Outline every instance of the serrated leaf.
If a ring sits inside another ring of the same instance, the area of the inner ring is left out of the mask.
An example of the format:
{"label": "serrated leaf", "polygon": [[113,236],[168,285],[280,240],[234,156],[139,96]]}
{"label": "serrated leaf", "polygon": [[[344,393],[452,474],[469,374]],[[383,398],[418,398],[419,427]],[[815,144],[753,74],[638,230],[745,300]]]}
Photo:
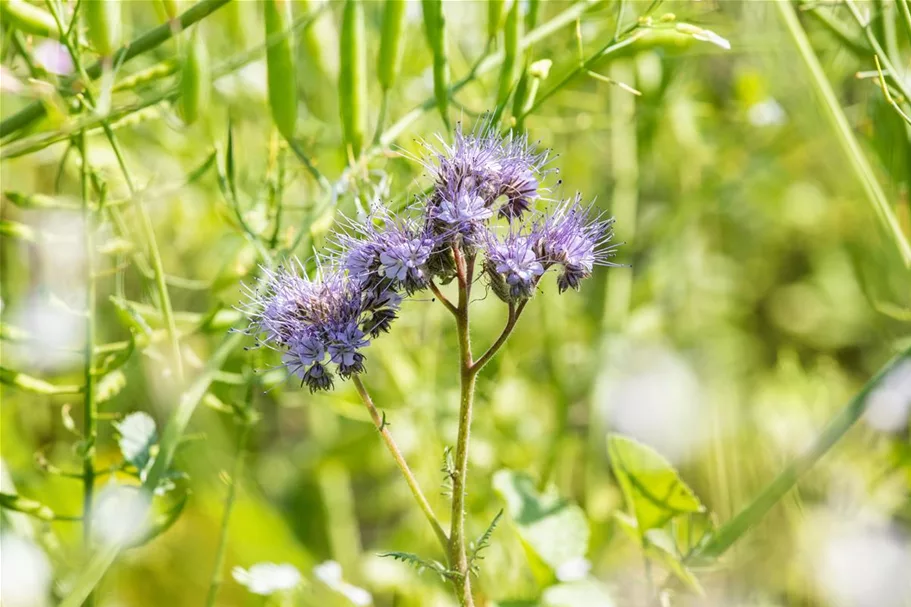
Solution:
{"label": "serrated leaf", "polygon": [[118,444],[125,461],[131,464],[140,470],[144,470],[151,458],[151,450],[158,440],[156,423],[152,417],[144,412],[135,412],[128,415],[120,421],[113,424],[118,434]]}
{"label": "serrated leaf", "polygon": [[125,374],[121,370],[117,369],[106,374],[98,381],[95,391],[95,398],[97,403],[102,403],[112,398],[121,392],[128,382]]}
{"label": "serrated leaf", "polygon": [[456,572],[449,570],[441,563],[437,561],[425,559],[415,554],[406,552],[388,552],[377,555],[386,558],[391,558],[409,565],[419,573],[426,571],[430,571],[436,573],[443,579],[452,579],[457,575]]}
{"label": "serrated leaf", "polygon": [[574,582],[557,584],[546,589],[542,596],[541,607],[611,607],[615,604],[606,586],[602,583],[593,579],[587,579]]}
{"label": "serrated leaf", "polygon": [[[532,478],[526,474],[507,470],[500,470],[493,476],[493,487],[506,502],[508,512],[515,525],[527,553],[531,555],[529,561],[535,575],[542,583],[555,579],[555,571],[562,565],[570,561],[583,558],[587,551],[590,531],[587,519],[579,506],[562,498],[551,490],[539,494]],[[548,571],[540,571],[542,563]]]}
{"label": "serrated leaf", "polygon": [[650,447],[624,436],[612,434],[608,436],[608,451],[613,469],[629,510],[635,518],[640,536],[650,529],[662,527],[675,516],[681,514],[705,511],[693,492],[682,480],[677,472],[666,459]]}

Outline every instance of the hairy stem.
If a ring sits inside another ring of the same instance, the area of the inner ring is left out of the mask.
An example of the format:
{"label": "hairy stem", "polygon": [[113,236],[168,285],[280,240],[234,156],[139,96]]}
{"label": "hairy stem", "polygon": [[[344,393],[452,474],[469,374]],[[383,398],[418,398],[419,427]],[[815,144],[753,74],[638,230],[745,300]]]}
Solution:
{"label": "hairy stem", "polygon": [[[97,437],[97,406],[95,400],[94,348],[95,340],[95,311],[96,288],[94,273],[94,214],[89,202],[89,167],[86,150],[86,139],[84,131],[77,139],[82,160],[81,173],[81,187],[85,256],[86,305],[84,359],[84,397],[83,416],[84,420],[83,443],[83,542],[87,552],[91,544],[92,526],[92,515],[96,472],[95,467],[95,444]],[[89,607],[94,604],[94,597],[91,593],[84,604]]]}
{"label": "hairy stem", "polygon": [[396,443],[388,429],[388,425],[375,406],[371,397],[358,375],[353,375],[352,380],[376,427],[404,477],[415,499],[434,531],[434,532],[445,551],[449,545],[449,540],[420,487],[417,480],[409,467]]}
{"label": "hairy stem", "polygon": [[466,257],[458,246],[453,246],[453,253],[456,261],[459,284],[459,294],[456,318],[460,357],[460,406],[458,432],[455,457],[455,467],[452,477],[453,490],[450,538],[449,546],[450,566],[459,575],[453,582],[462,607],[473,607],[469,566],[467,556],[465,528],[465,502],[470,432],[475,387],[477,374],[471,353],[469,307],[471,282],[470,277],[472,272],[466,263]]}

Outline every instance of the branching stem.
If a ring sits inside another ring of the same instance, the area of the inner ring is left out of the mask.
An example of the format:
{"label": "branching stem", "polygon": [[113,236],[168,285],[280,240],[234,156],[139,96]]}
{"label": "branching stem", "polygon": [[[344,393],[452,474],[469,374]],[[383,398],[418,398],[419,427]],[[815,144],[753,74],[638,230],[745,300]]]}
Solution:
{"label": "branching stem", "polygon": [[444,550],[448,550],[449,540],[411,470],[391,434],[383,416],[379,413],[369,393],[358,375],[353,375],[352,380],[377,429],[403,475],[415,499],[434,531]]}

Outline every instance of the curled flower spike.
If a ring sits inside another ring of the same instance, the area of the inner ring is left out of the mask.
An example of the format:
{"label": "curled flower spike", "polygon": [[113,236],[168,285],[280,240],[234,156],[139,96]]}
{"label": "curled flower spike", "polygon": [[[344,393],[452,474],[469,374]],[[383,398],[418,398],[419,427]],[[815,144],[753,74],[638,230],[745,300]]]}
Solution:
{"label": "curled flower spike", "polygon": [[[540,195],[540,182],[549,171],[545,169],[548,159],[548,151],[538,152],[525,136],[501,135],[493,123],[484,120],[473,132],[465,134],[460,126],[451,145],[441,141],[440,150],[432,150],[433,159],[423,162],[435,180],[435,190],[429,206],[446,205],[445,215],[448,223],[459,225],[457,232],[464,233],[466,221],[480,220],[478,208],[482,205],[490,210],[491,217],[495,212],[511,221],[522,216]],[[474,209],[468,214],[453,215],[453,209]],[[501,198],[506,198],[500,207],[496,207]]]}
{"label": "curled flower spike", "polygon": [[429,276],[426,266],[437,241],[424,228],[411,221],[392,217],[388,212],[383,212],[362,223],[351,224],[353,234],[341,234],[336,237],[340,265],[352,280],[363,288],[371,291],[402,290],[409,294],[427,287]]}
{"label": "curled flower spike", "polygon": [[591,205],[586,207],[581,204],[580,197],[564,201],[545,218],[537,251],[547,265],[557,265],[561,268],[557,278],[558,289],[561,293],[570,288],[578,290],[581,281],[590,276],[595,265],[618,266],[607,260],[615,254],[616,246],[605,246],[613,237],[612,226],[613,218],[604,219],[602,214],[594,212]]}
{"label": "curled flower spike", "polygon": [[387,329],[394,318],[399,300],[395,294],[388,295],[381,291],[366,291],[337,269],[329,268],[315,280],[284,268],[268,273],[264,288],[254,298],[252,304],[260,311],[252,314],[250,331],[261,337],[261,344],[283,351],[283,363],[290,372],[300,377],[311,391],[326,390],[333,386],[333,375],[328,365],[332,365],[343,379],[364,371],[364,356],[361,351],[370,344],[369,336]]}
{"label": "curled flower spike", "polygon": [[[363,222],[348,221],[332,238],[333,253],[318,263],[320,270],[313,280],[299,267],[266,270],[261,289],[251,293],[249,332],[257,336],[259,343],[282,352],[283,365],[313,391],[332,389],[335,375],[345,380],[365,371],[365,349],[397,319],[403,298],[431,286],[431,279],[443,285],[458,276],[461,297],[470,291],[475,264],[479,260],[491,289],[504,303],[522,304],[533,296],[544,273],[555,267],[559,292],[578,288],[597,265],[609,265],[616,246],[610,246],[612,221],[575,197],[543,210],[532,209],[542,192],[541,181],[546,174],[547,152],[538,152],[525,136],[503,135],[488,121],[469,134],[458,129],[452,144],[443,143],[424,163],[434,178],[433,190],[400,216],[378,205]],[[511,308],[517,315],[524,306]],[[511,316],[510,331],[517,317]]]}
{"label": "curled flower spike", "polygon": [[508,302],[517,302],[531,297],[540,276],[546,271],[537,249],[541,234],[537,232],[523,233],[512,231],[503,238],[497,237],[493,232],[489,232],[485,246],[485,255],[484,268],[493,291],[502,300]]}

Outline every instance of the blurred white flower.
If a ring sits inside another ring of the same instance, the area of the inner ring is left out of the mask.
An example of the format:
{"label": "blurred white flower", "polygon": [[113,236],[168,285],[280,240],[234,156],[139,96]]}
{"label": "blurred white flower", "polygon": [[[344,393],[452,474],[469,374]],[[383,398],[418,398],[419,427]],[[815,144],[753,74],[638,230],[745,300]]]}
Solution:
{"label": "blurred white flower", "polygon": [[100,541],[111,544],[128,545],[142,537],[147,528],[149,510],[151,503],[148,493],[139,487],[119,484],[111,482],[99,492],[92,515],[94,532]]}
{"label": "blurred white flower", "polygon": [[814,576],[821,591],[833,607],[898,607],[909,604],[911,598],[911,547],[908,540],[892,528],[884,526],[864,526],[846,523],[842,525],[829,525],[814,557]]}
{"label": "blurred white flower", "polygon": [[72,73],[74,69],[72,59],[65,47],[61,44],[53,40],[45,39],[38,44],[34,50],[33,56],[37,63],[48,72],[59,75],[67,75]]}
{"label": "blurred white flower", "polygon": [[0,66],[0,92],[15,94],[21,94],[25,89],[25,87],[12,71],[5,66]]}
{"label": "blurred white flower", "polygon": [[292,565],[287,563],[279,564],[265,562],[255,564],[246,570],[238,566],[232,570],[232,576],[240,584],[244,586],[252,593],[265,596],[294,589],[301,583],[302,577],[299,571]]}
{"label": "blurred white flower", "polygon": [[50,372],[65,370],[81,364],[82,357],[79,351],[85,336],[85,323],[79,316],[58,305],[54,305],[45,295],[34,293],[22,301],[13,305],[7,320],[9,324],[25,333],[27,340],[20,343],[12,343],[5,346],[12,366],[31,372],[39,371]]}
{"label": "blurred white flower", "polygon": [[867,397],[865,420],[872,428],[885,432],[898,432],[907,429],[909,418],[911,414],[911,360],[906,359],[893,368],[888,374]]}
{"label": "blurred white flower", "polygon": [[330,560],[322,563],[314,567],[313,572],[314,576],[331,589],[343,595],[352,603],[360,607],[368,606],[373,604],[372,596],[369,592],[362,588],[355,586],[344,581],[341,566],[338,562]]}
{"label": "blurred white flower", "polygon": [[787,116],[783,108],[775,99],[771,97],[750,106],[747,111],[747,120],[754,126],[758,127],[775,126],[783,124],[787,121]]}
{"label": "blurred white flower", "polygon": [[561,582],[570,582],[585,579],[590,571],[592,566],[590,561],[583,557],[578,557],[562,563],[556,570],[556,577]]}
{"label": "blurred white flower", "polygon": [[52,571],[50,563],[42,549],[31,541],[4,531],[0,536],[0,603],[5,607],[42,607],[49,604],[49,593],[52,580]]}
{"label": "blurred white flower", "polygon": [[691,451],[705,438],[702,427],[702,396],[699,380],[687,360],[663,345],[628,342],[615,344],[608,354],[599,392],[599,407],[610,427],[650,445],[673,462],[679,462],[689,456]]}

